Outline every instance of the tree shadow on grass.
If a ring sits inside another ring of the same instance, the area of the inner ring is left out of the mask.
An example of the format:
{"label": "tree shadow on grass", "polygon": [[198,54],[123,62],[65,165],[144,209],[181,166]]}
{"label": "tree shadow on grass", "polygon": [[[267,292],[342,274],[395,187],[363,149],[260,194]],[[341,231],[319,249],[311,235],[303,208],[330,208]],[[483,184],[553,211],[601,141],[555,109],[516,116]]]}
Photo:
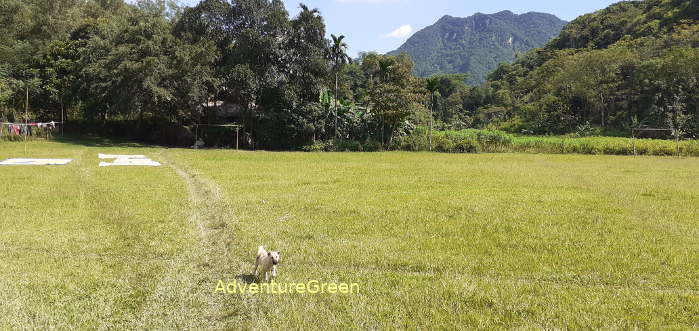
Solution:
{"label": "tree shadow on grass", "polygon": [[153,145],[118,139],[109,138],[90,135],[66,135],[64,136],[54,138],[53,140],[62,143],[90,147],[99,147],[136,148],[160,148],[164,146]]}

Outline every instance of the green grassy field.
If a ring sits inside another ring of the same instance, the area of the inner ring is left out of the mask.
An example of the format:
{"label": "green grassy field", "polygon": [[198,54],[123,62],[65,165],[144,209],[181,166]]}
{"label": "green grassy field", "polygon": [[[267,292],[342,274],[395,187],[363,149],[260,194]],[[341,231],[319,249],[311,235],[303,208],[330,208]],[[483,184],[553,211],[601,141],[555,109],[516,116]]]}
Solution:
{"label": "green grassy field", "polygon": [[[169,149],[75,143],[31,142],[28,149],[32,156],[71,157],[77,161],[65,167],[1,167],[0,247],[0,328],[258,328],[502,328],[699,328],[699,158],[508,154],[356,153],[280,153]],[[249,283],[256,247],[263,244],[283,252],[278,283],[319,282],[358,282],[361,291],[354,294],[215,294],[217,281]],[[98,152],[144,154],[166,164],[159,168],[97,168]],[[0,158],[25,156],[21,143],[0,143]]]}

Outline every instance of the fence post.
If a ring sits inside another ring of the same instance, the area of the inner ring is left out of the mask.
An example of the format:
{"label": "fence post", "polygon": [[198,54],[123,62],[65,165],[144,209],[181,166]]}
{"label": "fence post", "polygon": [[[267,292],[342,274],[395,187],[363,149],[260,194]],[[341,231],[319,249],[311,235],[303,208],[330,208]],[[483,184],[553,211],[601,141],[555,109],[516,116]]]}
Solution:
{"label": "fence post", "polygon": [[636,146],[635,129],[632,129],[632,141],[634,157],[637,155]]}

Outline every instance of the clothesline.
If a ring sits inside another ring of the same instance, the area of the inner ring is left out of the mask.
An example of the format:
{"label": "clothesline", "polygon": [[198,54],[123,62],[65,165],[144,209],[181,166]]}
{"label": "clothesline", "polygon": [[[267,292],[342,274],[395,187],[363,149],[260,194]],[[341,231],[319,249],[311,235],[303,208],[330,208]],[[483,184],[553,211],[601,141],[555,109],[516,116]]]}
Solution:
{"label": "clothesline", "polygon": [[[62,122],[57,122],[53,121],[51,122],[32,122],[18,123],[2,122],[1,127],[7,127],[7,132],[11,135],[16,135],[14,136],[23,135],[31,135],[34,127],[43,128],[47,128],[51,130],[55,129],[57,124],[62,124]],[[2,134],[1,130],[0,134]]]}
{"label": "clothesline", "polygon": [[35,126],[39,124],[61,124],[64,122],[58,122],[53,121],[49,122],[35,122],[19,123],[5,122],[1,122],[0,125],[26,125]]}

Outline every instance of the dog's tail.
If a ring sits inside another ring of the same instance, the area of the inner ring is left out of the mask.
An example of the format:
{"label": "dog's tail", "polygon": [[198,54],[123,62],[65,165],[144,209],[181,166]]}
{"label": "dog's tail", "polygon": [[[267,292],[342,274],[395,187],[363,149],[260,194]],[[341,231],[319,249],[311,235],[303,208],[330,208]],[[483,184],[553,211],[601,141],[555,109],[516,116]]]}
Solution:
{"label": "dog's tail", "polygon": [[258,255],[260,255],[264,253],[265,251],[264,246],[259,246],[258,249]]}

